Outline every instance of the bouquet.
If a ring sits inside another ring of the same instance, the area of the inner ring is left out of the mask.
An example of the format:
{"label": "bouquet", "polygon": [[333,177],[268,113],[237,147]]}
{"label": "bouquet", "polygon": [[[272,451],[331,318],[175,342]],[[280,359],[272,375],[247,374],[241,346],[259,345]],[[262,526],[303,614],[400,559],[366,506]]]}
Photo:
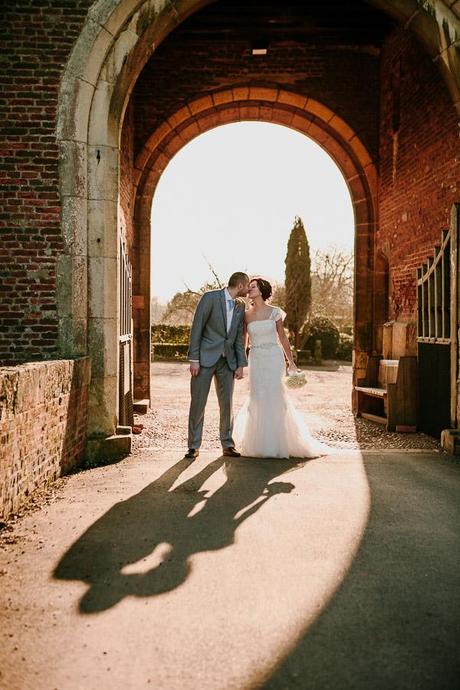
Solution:
{"label": "bouquet", "polygon": [[285,385],[289,388],[293,388],[291,389],[303,387],[307,383],[306,379],[305,372],[293,369],[289,369],[287,375],[285,379]]}

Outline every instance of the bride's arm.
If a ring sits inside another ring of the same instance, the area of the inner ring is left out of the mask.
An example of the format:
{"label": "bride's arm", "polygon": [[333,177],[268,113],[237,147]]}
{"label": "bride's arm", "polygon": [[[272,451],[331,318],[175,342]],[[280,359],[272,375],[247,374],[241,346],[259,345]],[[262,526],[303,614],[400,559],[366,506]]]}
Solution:
{"label": "bride's arm", "polygon": [[247,354],[248,344],[248,332],[247,325],[246,316],[244,317],[243,328],[243,344],[245,353]]}
{"label": "bride's arm", "polygon": [[276,328],[279,339],[284,351],[287,360],[289,364],[289,368],[297,369],[297,368],[293,359],[292,353],[289,341],[286,335],[283,325],[282,319],[276,320]]}

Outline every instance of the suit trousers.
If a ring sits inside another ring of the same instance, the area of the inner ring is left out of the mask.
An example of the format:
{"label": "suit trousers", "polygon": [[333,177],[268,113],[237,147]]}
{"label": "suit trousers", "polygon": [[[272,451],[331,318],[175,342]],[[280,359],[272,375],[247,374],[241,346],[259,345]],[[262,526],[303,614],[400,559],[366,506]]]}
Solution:
{"label": "suit trousers", "polygon": [[189,448],[199,449],[201,445],[205,410],[211,384],[211,380],[215,377],[215,384],[220,412],[220,440],[223,448],[235,446],[232,436],[233,428],[233,420],[232,407],[234,384],[234,372],[229,368],[226,358],[221,356],[217,362],[211,367],[200,366],[200,371],[197,377],[191,377],[191,398],[189,415],[188,444]]}

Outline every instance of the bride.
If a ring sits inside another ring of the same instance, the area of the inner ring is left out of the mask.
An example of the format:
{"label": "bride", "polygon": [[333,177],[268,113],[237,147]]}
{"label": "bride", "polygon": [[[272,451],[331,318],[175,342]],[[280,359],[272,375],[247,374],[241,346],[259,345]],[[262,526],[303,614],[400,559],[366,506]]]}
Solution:
{"label": "bride", "polygon": [[310,436],[309,432],[302,418],[288,397],[283,381],[285,373],[285,356],[289,365],[289,373],[297,372],[288,340],[283,327],[283,321],[286,315],[281,308],[266,304],[272,293],[272,287],[266,279],[254,278],[249,285],[248,297],[252,306],[245,312],[245,346],[249,337],[250,348],[249,361],[249,397],[236,416],[234,428],[234,438],[244,456],[253,457],[286,458],[290,457],[311,458],[324,454],[324,446]]}

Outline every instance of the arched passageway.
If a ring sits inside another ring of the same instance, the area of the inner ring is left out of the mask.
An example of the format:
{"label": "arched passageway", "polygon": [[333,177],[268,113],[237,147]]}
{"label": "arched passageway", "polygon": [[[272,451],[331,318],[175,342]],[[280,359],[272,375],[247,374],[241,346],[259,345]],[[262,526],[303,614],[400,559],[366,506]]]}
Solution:
{"label": "arched passageway", "polygon": [[[342,156],[342,170],[353,163],[363,190],[374,228],[361,239],[374,274],[364,265],[366,307],[374,317],[362,330],[372,343],[357,359],[379,356],[379,322],[388,317],[413,336],[415,314],[422,311],[420,338],[433,349],[441,333],[450,366],[452,426],[457,426],[458,346],[447,324],[458,324],[457,281],[447,289],[451,257],[458,255],[458,182],[460,178],[458,127],[460,71],[458,65],[459,3],[452,0],[82,0],[45,2],[4,2],[3,19],[14,37],[5,55],[8,109],[4,123],[10,130],[5,207],[0,224],[13,228],[1,252],[16,263],[1,287],[5,299],[0,344],[9,357],[66,358],[2,370],[3,455],[1,499],[10,512],[35,486],[79,465],[88,431],[90,457],[98,441],[105,461],[119,423],[119,390],[131,384],[120,368],[120,336],[130,338],[129,312],[121,311],[122,294],[130,306],[129,283],[119,275],[127,254],[133,260],[136,322],[149,325],[141,291],[146,247],[138,244],[142,188],[147,202],[155,182],[154,168],[181,146],[181,122],[167,123],[185,107],[189,126],[209,126],[225,116],[244,119],[245,107],[260,119],[290,118]],[[438,454],[364,454],[362,448],[347,458],[304,463],[287,476],[292,463],[228,461],[204,453],[199,465],[174,460],[175,453],[133,455],[129,462],[71,476],[61,498],[17,524],[17,538],[8,531],[5,569],[0,567],[5,595],[1,675],[8,687],[148,686],[189,687],[246,687],[320,686],[324,687],[375,686],[428,688],[457,686],[459,544],[453,526],[458,515],[459,466]],[[369,155],[376,172],[375,189],[351,137],[335,129],[336,117],[350,128]],[[137,175],[133,167],[149,138],[163,126],[173,137],[147,149]],[[217,95],[242,89],[238,102],[217,103]],[[306,100],[287,110],[279,94]],[[86,424],[89,359],[92,367],[88,430]],[[427,359],[428,385],[439,384]]]}
{"label": "arched passageway", "polygon": [[[454,140],[459,78],[456,60],[457,8],[439,1],[433,11],[415,2],[338,3],[326,8],[320,3],[311,3],[307,12],[302,3],[244,3],[251,22],[247,23],[224,2],[205,2],[145,3],[127,2],[95,3],[66,68],[61,87],[58,133],[62,148],[61,185],[64,227],[73,223],[72,236],[63,254],[58,302],[62,354],[91,353],[93,367],[89,434],[110,435],[117,429],[119,368],[118,348],[119,328],[118,272],[120,237],[125,235],[134,265],[134,293],[142,299],[148,274],[145,222],[158,176],[173,154],[200,132],[223,123],[255,118],[285,124],[314,138],[331,154],[343,171],[353,197],[356,216],[356,372],[362,372],[375,342],[373,261],[383,208],[386,225],[390,226],[390,193],[382,200],[376,193],[385,183],[387,150],[395,163],[402,150],[397,116],[392,118],[393,134],[381,126],[387,114],[379,109],[390,98],[393,110],[417,106],[398,97],[398,55],[408,54],[435,85],[434,104],[443,119],[447,145]],[[215,56],[222,68],[214,80],[209,78],[213,52],[204,52],[201,59],[201,93],[196,74],[190,75],[188,45],[195,40],[225,48],[234,32],[247,45],[241,59],[251,58],[258,42],[284,46],[283,62],[269,66],[270,56],[246,70],[247,79],[233,72],[230,57]],[[138,88],[150,65],[167,65],[169,40],[162,42],[171,33],[177,58],[151,87],[155,91],[154,116],[144,118],[145,127],[138,128],[135,117],[146,113]],[[148,309],[135,310],[138,338],[136,383],[141,393],[146,391]],[[132,117],[135,131],[131,154],[123,146],[123,125]],[[455,193],[451,187],[436,208],[434,224],[438,224]],[[130,188],[123,199],[119,184],[131,161],[134,165]],[[423,236],[423,248],[412,259],[418,261],[436,232],[432,227]],[[443,151],[436,173],[452,161],[452,151]],[[385,236],[382,241],[388,256],[395,248]],[[411,268],[400,281],[405,290]],[[175,83],[178,89],[175,98],[170,93]],[[310,49],[309,62],[301,51]],[[413,35],[424,49],[415,46]]]}
{"label": "arched passageway", "polygon": [[[355,252],[355,342],[357,375],[363,375],[358,363],[372,347],[372,304],[366,297],[372,290],[372,241],[375,220],[376,169],[368,152],[358,137],[345,122],[326,107],[312,99],[288,91],[248,86],[216,93],[189,104],[173,115],[151,135],[137,157],[134,166],[136,177],[134,224],[134,245],[139,253],[133,253],[137,294],[141,295],[143,304],[150,303],[150,266],[148,260],[150,249],[150,217],[153,196],[162,172],[175,153],[200,134],[220,125],[247,120],[262,121],[285,125],[314,139],[329,153],[343,173],[353,201],[356,233]],[[144,334],[149,332],[150,315],[140,309],[135,315],[135,341],[136,345],[135,396],[142,398],[150,397],[150,358],[149,343]]]}

